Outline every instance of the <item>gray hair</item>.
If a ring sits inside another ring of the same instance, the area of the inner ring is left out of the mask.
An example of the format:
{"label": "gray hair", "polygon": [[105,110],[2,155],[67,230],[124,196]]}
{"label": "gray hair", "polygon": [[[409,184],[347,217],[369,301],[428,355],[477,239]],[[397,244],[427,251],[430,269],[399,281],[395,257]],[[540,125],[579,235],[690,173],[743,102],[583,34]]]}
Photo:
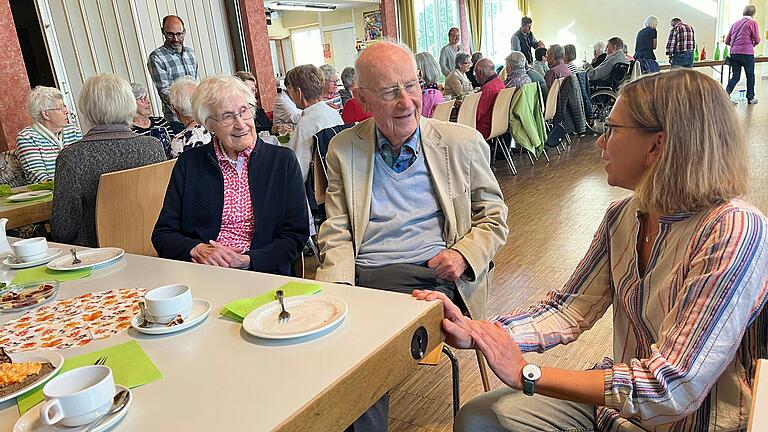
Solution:
{"label": "gray hair", "polygon": [[415,59],[417,67],[421,74],[421,78],[425,81],[426,84],[435,84],[440,79],[441,73],[440,67],[432,54],[426,51],[415,54]]}
{"label": "gray hair", "polygon": [[756,7],[753,5],[746,5],[743,11],[743,16],[747,16],[754,17],[756,13]]}
{"label": "gray hair", "polygon": [[549,46],[548,53],[550,53],[555,60],[562,60],[564,57],[564,49],[561,45],[557,44],[554,44]]}
{"label": "gray hair", "polygon": [[137,83],[132,83],[130,84],[134,97],[137,99],[141,98],[148,95],[147,89],[144,85]]}
{"label": "gray hair", "polygon": [[644,21],[643,26],[646,28],[657,28],[658,22],[658,18],[652,15],[647,17]]}
{"label": "gray hair", "polygon": [[466,63],[467,61],[471,61],[471,58],[469,54],[462,52],[460,52],[456,54],[455,59],[455,68],[459,68],[462,63]]}
{"label": "gray hair", "polygon": [[56,103],[59,99],[63,101],[63,95],[57,88],[42,86],[37,86],[29,93],[27,101],[27,106],[29,114],[35,121],[39,122],[43,121],[42,113],[43,111],[56,108]]}
{"label": "gray hair", "polygon": [[607,43],[607,42],[603,40],[598,40],[593,46],[593,50],[596,55],[602,54],[606,51]]}
{"label": "gray hair", "polygon": [[181,116],[189,117],[193,116],[192,102],[192,98],[198,86],[199,82],[190,76],[184,76],[175,80],[171,85],[169,89],[169,97],[172,107],[176,109]]}
{"label": "gray hair", "polygon": [[575,60],[576,60],[577,56],[576,49],[575,45],[571,44],[563,45],[565,61],[567,62],[571,62]]}
{"label": "gray hair", "polygon": [[475,52],[471,54],[471,60],[473,64],[480,60],[483,56],[482,52],[478,51]]}
{"label": "gray hair", "polygon": [[527,62],[525,55],[519,51],[512,51],[505,59],[506,64],[509,68],[513,70],[520,69],[525,69]]}
{"label": "gray hair", "polygon": [[237,95],[242,96],[248,105],[255,106],[256,102],[254,94],[248,88],[243,81],[236,77],[228,75],[218,75],[214,76],[210,76],[202,80],[195,91],[191,101],[193,116],[198,123],[205,125],[206,120],[214,114],[215,107],[232,97]]}
{"label": "gray hair", "polygon": [[335,67],[329,64],[325,64],[319,67],[319,68],[322,73],[323,73],[324,77],[326,80],[333,79],[337,74]]}
{"label": "gray hair", "polygon": [[342,72],[340,77],[343,87],[348,90],[354,85],[356,78],[356,72],[354,67],[346,67]]}
{"label": "gray hair", "polygon": [[101,73],[86,80],[81,90],[78,103],[80,110],[87,121],[93,125],[113,125],[118,124],[130,125],[137,110],[136,99],[128,82],[116,75],[108,73]]}

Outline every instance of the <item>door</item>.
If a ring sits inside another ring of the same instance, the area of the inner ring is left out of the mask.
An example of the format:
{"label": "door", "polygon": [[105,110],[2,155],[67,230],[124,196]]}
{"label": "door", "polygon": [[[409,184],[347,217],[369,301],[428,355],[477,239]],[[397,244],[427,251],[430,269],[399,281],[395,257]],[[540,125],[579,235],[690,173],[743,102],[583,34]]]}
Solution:
{"label": "door", "polygon": [[355,29],[351,27],[332,31],[331,33],[333,54],[335,66],[339,74],[340,75],[344,68],[350,66],[354,67],[354,63],[357,57],[357,52],[355,48],[356,42]]}

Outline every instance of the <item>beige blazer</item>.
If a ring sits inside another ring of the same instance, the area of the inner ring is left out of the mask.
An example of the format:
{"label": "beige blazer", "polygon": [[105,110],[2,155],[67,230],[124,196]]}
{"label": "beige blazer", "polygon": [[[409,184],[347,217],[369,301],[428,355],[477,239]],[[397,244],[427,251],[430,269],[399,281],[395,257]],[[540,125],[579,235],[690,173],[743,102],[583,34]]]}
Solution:
{"label": "beige blazer", "polygon": [[[484,318],[488,291],[492,279],[493,257],[506,240],[508,232],[506,219],[508,210],[495,177],[490,168],[490,148],[477,131],[465,126],[422,117],[420,123],[420,132],[423,155],[433,181],[433,186],[445,216],[443,235],[448,247],[459,251],[469,263],[469,267],[457,283],[457,287],[473,318]],[[369,223],[376,139],[374,119],[371,118],[339,134],[331,141],[327,157],[328,185],[326,200],[327,219],[320,228],[319,236],[321,266],[317,272],[317,280],[355,284],[355,259]]]}

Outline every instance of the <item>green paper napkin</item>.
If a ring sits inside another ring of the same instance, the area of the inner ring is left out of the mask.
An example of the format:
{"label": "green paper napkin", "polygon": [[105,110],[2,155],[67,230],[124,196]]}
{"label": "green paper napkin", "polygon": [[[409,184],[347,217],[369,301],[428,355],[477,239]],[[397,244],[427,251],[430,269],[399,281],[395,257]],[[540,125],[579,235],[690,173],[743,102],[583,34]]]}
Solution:
{"label": "green paper napkin", "polygon": [[11,186],[7,184],[0,184],[0,196],[5,196],[12,195],[13,193]]}
{"label": "green paper napkin", "polygon": [[53,190],[54,188],[54,182],[55,181],[51,180],[49,181],[45,181],[40,183],[32,184],[28,185],[27,187],[30,191],[49,190]]}
{"label": "green paper napkin", "polygon": [[[220,314],[224,316],[240,322],[253,310],[276,299],[275,292],[278,290],[273,290],[261,295],[254,297],[236,300],[223,306]],[[283,290],[286,297],[304,295],[315,294],[321,292],[322,288],[318,285],[298,282],[290,282],[278,288]]]}
{"label": "green paper napkin", "polygon": [[50,270],[44,265],[26,269],[18,270],[10,284],[21,284],[25,283],[49,280],[55,280],[62,282],[84,278],[88,276],[93,272],[93,268],[91,267],[83,269],[64,271]]}
{"label": "green paper napkin", "polygon": [[[163,375],[141,347],[137,341],[134,340],[108,348],[74,357],[65,360],[59,374],[80,367],[94,364],[102,355],[107,357],[106,365],[112,369],[114,380],[117,384],[132,388],[161,379]],[[45,399],[42,390],[43,384],[36,389],[21,396],[17,397],[18,408],[21,415]]]}

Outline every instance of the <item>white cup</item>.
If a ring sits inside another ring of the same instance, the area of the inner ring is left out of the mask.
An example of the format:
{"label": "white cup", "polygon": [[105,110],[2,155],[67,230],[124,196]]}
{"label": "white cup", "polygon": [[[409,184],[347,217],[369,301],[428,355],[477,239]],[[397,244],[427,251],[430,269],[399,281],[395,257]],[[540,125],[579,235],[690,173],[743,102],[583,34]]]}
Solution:
{"label": "white cup", "polygon": [[41,421],[47,425],[59,424],[70,427],[79,426],[90,423],[108,412],[111,407],[116,390],[111,369],[106,366],[94,365],[74,369],[52,379],[42,388],[45,400],[39,408]]}
{"label": "white cup", "polygon": [[20,260],[26,262],[32,261],[43,258],[47,255],[48,247],[46,239],[43,237],[36,237],[33,238],[16,241],[12,246],[14,256]]}
{"label": "white cup", "polygon": [[144,299],[146,305],[146,309],[152,320],[158,323],[168,323],[174,319],[179,313],[185,320],[189,317],[193,301],[191,290],[187,285],[175,284],[173,285],[167,285],[152,289],[145,294]]}

